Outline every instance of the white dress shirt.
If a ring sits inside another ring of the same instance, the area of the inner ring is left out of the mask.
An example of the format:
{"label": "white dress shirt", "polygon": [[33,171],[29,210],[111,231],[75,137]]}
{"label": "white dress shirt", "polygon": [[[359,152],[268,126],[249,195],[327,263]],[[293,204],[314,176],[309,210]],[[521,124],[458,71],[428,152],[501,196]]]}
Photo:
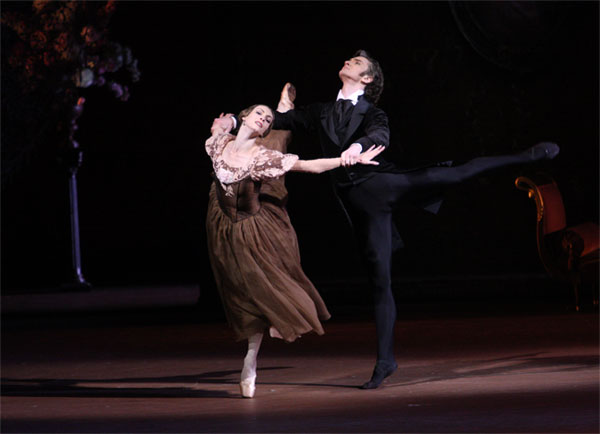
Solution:
{"label": "white dress shirt", "polygon": [[[342,92],[342,90],[340,89],[337,96],[336,101],[342,99],[346,99],[351,101],[354,107],[358,102],[358,98],[362,95],[364,94],[364,90],[358,90],[346,97]],[[361,153],[362,151],[362,145],[359,143],[354,143],[350,146],[358,145],[360,148]]]}
{"label": "white dress shirt", "polygon": [[360,90],[360,89],[348,96],[344,96],[341,89],[340,89],[337,96],[336,101],[341,99],[345,99],[350,100],[354,106],[357,104],[358,100],[359,97],[364,94],[364,90]]}

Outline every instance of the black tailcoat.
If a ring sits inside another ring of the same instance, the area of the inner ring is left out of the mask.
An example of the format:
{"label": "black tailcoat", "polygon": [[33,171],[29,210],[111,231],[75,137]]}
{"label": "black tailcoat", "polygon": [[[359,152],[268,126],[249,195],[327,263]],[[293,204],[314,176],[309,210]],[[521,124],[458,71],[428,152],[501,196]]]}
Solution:
{"label": "black tailcoat", "polygon": [[[387,114],[363,97],[358,101],[353,110],[344,134],[339,137],[336,133],[334,122],[334,103],[317,103],[283,113],[276,112],[273,129],[295,130],[301,128],[318,136],[323,156],[327,158],[337,157],[353,143],[360,143],[365,151],[373,145],[389,146],[390,137]],[[382,172],[394,170],[392,165],[379,156],[374,159],[381,163],[377,166],[373,165],[357,165],[347,168],[341,167],[333,171],[333,177],[338,185],[357,184],[371,177],[374,172]]]}

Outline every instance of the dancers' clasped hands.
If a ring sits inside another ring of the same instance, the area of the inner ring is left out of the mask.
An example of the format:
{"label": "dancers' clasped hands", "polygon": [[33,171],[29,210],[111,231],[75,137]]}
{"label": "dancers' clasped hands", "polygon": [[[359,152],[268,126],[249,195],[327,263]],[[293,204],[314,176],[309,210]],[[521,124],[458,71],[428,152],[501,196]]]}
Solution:
{"label": "dancers' clasped hands", "polygon": [[344,154],[342,154],[341,159],[341,165],[345,167],[351,166],[356,164],[371,165],[379,165],[379,162],[372,159],[385,150],[385,146],[379,145],[373,145],[366,151],[358,154],[357,158],[344,158]]}
{"label": "dancers' clasped hands", "polygon": [[229,133],[233,129],[234,123],[233,119],[232,119],[234,115],[230,113],[228,114],[221,113],[218,118],[214,118],[213,123],[210,130],[212,134],[218,133],[216,134]]}

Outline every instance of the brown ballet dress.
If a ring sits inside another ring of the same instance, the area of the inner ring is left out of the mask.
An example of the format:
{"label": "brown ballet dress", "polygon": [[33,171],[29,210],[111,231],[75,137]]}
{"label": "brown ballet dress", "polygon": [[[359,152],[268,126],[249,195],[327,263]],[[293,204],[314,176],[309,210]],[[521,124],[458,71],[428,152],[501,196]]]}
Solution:
{"label": "brown ballet dress", "polygon": [[330,315],[319,293],[304,273],[301,267],[297,238],[285,208],[259,197],[262,182],[280,177],[290,170],[298,159],[297,155],[278,152],[261,146],[252,163],[242,168],[228,166],[221,156],[226,146],[235,136],[223,134],[206,140],[206,151],[213,161],[214,181],[210,190],[206,225],[209,256],[213,272],[228,321],[239,341],[273,326],[287,342],[291,342],[304,333],[314,331],[319,334],[324,333],[320,320],[330,319]]}

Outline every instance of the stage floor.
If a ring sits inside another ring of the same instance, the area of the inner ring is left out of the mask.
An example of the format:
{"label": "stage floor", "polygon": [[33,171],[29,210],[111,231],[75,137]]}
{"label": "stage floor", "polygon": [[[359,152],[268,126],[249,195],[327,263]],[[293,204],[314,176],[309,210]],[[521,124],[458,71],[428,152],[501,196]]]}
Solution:
{"label": "stage floor", "polygon": [[574,313],[555,308],[537,310],[479,309],[472,305],[459,309],[430,308],[425,305],[400,306],[396,338],[399,369],[379,389],[366,391],[356,388],[370,377],[375,355],[374,326],[367,313],[352,315],[352,306],[341,311],[325,324],[325,336],[307,335],[291,345],[266,337],[260,352],[256,398],[241,399],[237,385],[246,344],[234,342],[225,322],[188,307],[153,308],[145,311],[119,310],[32,313],[4,315],[2,334],[2,432],[106,433],[267,432],[571,432],[599,432],[599,381],[598,312]]}

